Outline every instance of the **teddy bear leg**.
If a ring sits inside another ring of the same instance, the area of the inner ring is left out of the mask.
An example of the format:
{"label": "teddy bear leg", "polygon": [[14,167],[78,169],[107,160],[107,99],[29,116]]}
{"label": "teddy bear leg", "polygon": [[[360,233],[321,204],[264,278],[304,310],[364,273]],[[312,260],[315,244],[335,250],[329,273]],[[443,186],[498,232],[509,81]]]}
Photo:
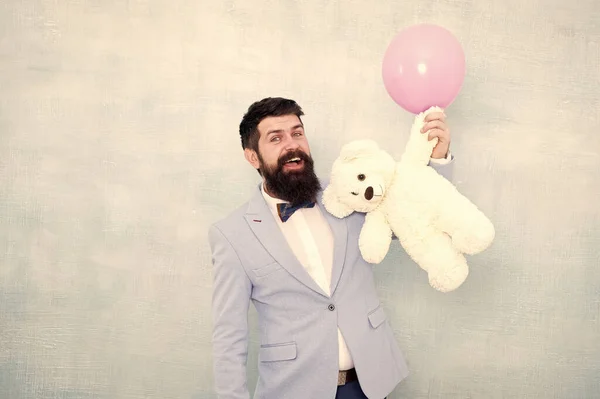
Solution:
{"label": "teddy bear leg", "polygon": [[469,255],[473,255],[481,252],[487,248],[493,241],[495,234],[495,230],[493,225],[490,220],[486,217],[478,209],[472,209],[469,214],[468,212],[463,213],[464,217],[462,221],[456,220],[450,224],[454,226],[454,229],[450,228],[447,234],[451,235],[453,245],[460,251]]}
{"label": "teddy bear leg", "polygon": [[463,255],[456,253],[454,259],[448,264],[446,264],[436,269],[432,269],[428,274],[429,284],[435,289],[441,292],[449,292],[458,288],[466,279],[469,273],[467,262]]}
{"label": "teddy bear leg", "polygon": [[406,240],[404,244],[407,252],[420,267],[428,273],[428,279],[431,286],[435,289],[441,292],[448,292],[456,289],[465,281],[469,273],[467,262],[463,255],[455,249],[449,236],[443,233],[438,233],[434,235],[428,235],[425,240],[417,241]]}
{"label": "teddy bear leg", "polygon": [[446,199],[446,206],[439,210],[440,214],[437,223],[439,229],[445,232],[452,237],[452,245],[459,251],[469,255],[473,255],[483,251],[492,243],[495,235],[495,230],[492,223],[471,201],[455,190],[449,190],[444,196]]}
{"label": "teddy bear leg", "polygon": [[462,252],[469,255],[473,255],[482,252],[490,245],[493,240],[495,233],[493,225],[488,221],[481,221],[481,222],[474,224],[474,226],[468,229],[457,230],[452,236],[453,245]]}

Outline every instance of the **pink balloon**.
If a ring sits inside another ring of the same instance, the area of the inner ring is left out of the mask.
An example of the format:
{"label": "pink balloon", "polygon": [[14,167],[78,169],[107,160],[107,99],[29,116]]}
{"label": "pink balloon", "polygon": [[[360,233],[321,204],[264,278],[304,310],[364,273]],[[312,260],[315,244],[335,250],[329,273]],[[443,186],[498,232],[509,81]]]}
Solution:
{"label": "pink balloon", "polygon": [[451,104],[459,93],[463,83],[465,74],[465,57],[463,49],[457,39],[446,29],[439,26],[428,24],[421,24],[406,28],[397,34],[388,46],[383,60],[382,71],[384,85],[388,93],[396,103],[409,112],[416,114],[424,111],[433,106],[445,108]]}

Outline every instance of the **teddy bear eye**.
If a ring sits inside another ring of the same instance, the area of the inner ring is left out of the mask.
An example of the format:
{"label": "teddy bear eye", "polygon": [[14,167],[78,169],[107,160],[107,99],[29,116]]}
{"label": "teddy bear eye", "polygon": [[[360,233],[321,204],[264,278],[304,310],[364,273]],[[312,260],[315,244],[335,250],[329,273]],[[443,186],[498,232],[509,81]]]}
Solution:
{"label": "teddy bear eye", "polygon": [[364,181],[365,179],[365,175],[363,174],[359,174],[357,177],[359,181]]}
{"label": "teddy bear eye", "polygon": [[358,196],[358,193],[354,192],[352,192],[350,193],[356,196]]}

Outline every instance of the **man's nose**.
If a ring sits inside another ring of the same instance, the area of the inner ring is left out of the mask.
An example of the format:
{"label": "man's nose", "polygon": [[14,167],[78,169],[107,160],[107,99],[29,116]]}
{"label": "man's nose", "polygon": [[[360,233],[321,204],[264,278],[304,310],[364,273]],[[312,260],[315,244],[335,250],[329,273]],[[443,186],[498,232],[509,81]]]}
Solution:
{"label": "man's nose", "polygon": [[289,151],[295,150],[299,148],[299,144],[294,140],[291,138],[287,138],[285,143],[284,144],[284,148]]}

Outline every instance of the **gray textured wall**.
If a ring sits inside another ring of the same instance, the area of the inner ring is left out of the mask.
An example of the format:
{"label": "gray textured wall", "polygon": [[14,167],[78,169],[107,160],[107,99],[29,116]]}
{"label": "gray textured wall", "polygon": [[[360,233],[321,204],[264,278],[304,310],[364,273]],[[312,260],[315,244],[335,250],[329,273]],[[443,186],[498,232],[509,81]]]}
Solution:
{"label": "gray textured wall", "polygon": [[[365,1],[113,1],[5,0],[0,3],[0,397],[12,399],[89,398],[213,398],[209,310],[211,274],[206,236],[208,225],[240,204],[255,186],[258,176],[243,159],[236,127],[250,101],[277,94],[297,99],[307,112],[305,121],[319,172],[326,175],[342,144],[354,138],[372,137],[397,156],[401,153],[412,117],[395,105],[385,92],[380,75],[381,58],[390,39],[403,27],[418,22],[440,23],[454,32],[464,45],[469,73],[459,99],[447,110],[456,158],[456,184],[494,220],[498,235],[492,249],[471,259],[472,273],[463,288],[443,296],[429,287],[425,276],[395,245],[388,259],[376,269],[382,298],[413,373],[396,391],[391,398],[600,398],[600,4],[597,0]],[[250,386],[256,381],[256,347],[253,343],[249,361]]]}

